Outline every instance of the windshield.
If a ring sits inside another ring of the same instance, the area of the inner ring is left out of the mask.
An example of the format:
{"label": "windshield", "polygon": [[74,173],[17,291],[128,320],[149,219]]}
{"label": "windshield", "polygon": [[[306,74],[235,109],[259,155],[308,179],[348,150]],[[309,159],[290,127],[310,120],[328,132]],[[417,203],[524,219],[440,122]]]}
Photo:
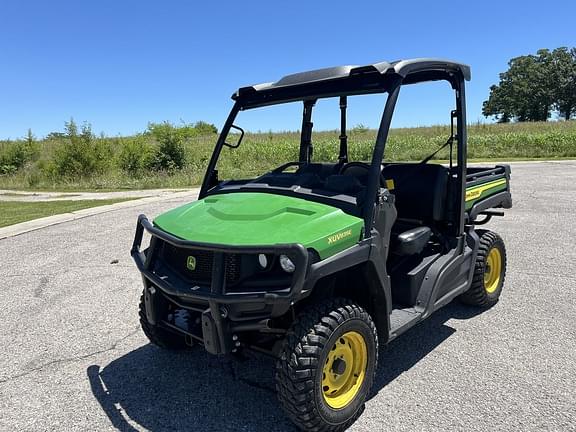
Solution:
{"label": "windshield", "polygon": [[370,168],[380,117],[386,101],[386,94],[349,97],[342,96],[314,101],[288,103],[241,111],[234,120],[234,126],[226,137],[226,143],[219,152],[214,171],[209,177],[206,184],[209,194],[240,191],[256,191],[290,195],[334,205],[351,214],[361,213],[360,208],[372,177]]}
{"label": "windshield", "polygon": [[[238,148],[224,147],[221,152],[217,164],[220,180],[234,180],[255,179],[273,171],[289,162],[299,162],[302,125],[303,106],[301,101],[240,111],[233,124],[246,131]],[[378,125],[385,100],[385,94],[349,97],[346,106],[347,126],[345,131],[348,161],[367,161],[371,160]],[[338,164],[340,155],[341,139],[341,114],[340,101],[339,97],[317,100],[313,107],[311,120],[313,124],[311,137],[312,151],[309,162]],[[230,144],[237,144],[241,134],[232,128],[226,140]],[[286,169],[296,171],[299,166],[293,165]]]}

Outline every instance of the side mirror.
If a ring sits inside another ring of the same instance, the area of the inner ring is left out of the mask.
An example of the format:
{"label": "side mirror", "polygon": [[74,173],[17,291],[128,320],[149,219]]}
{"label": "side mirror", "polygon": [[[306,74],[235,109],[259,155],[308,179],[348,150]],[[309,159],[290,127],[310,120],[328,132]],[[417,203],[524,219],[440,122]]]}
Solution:
{"label": "side mirror", "polygon": [[[238,148],[240,145],[243,139],[244,135],[244,130],[236,125],[232,125],[230,128],[240,132],[239,134],[237,133],[232,133],[229,131],[225,141],[224,143],[227,147],[234,148]],[[232,139],[232,143],[227,142]]]}

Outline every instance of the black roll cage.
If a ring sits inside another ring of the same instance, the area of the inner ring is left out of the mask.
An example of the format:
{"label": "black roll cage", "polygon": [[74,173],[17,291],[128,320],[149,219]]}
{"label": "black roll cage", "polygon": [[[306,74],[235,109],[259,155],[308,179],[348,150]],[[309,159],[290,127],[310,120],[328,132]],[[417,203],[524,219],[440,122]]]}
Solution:
{"label": "black roll cage", "polygon": [[302,101],[304,105],[299,156],[300,162],[310,162],[313,150],[311,138],[312,127],[311,116],[313,106],[319,98],[340,97],[341,123],[339,160],[344,162],[348,161],[347,152],[346,119],[347,96],[380,93],[388,93],[380,123],[371,161],[365,201],[373,205],[364,205],[362,212],[365,228],[364,232],[366,238],[371,236],[375,207],[380,189],[381,168],[393,114],[400,90],[402,85],[441,80],[448,81],[455,92],[457,128],[455,139],[457,143],[457,163],[454,172],[450,172],[450,182],[454,187],[455,194],[451,198],[456,200],[454,207],[455,220],[450,234],[457,237],[463,234],[465,223],[465,206],[467,143],[465,87],[465,81],[470,79],[470,70],[468,66],[450,61],[435,59],[413,59],[389,63],[384,62],[363,66],[343,66],[289,75],[274,83],[269,83],[240,88],[232,97],[235,102],[222,129],[208,165],[199,196],[200,199],[204,198],[216,184],[217,176],[216,165],[227,136],[239,111],[265,106],[297,101]]}

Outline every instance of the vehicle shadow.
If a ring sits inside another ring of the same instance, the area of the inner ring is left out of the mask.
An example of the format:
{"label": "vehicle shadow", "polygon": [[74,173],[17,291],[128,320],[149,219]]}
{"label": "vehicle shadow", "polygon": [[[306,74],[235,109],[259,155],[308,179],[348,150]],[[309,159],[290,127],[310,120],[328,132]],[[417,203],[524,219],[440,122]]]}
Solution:
{"label": "vehicle shadow", "polygon": [[411,368],[457,331],[445,323],[451,319],[463,320],[469,319],[483,312],[482,309],[465,306],[457,302],[453,302],[439,310],[423,322],[417,325],[391,342],[380,352],[378,369],[373,387],[372,397],[400,375]]}
{"label": "vehicle shadow", "polygon": [[[153,432],[180,430],[203,431],[245,430],[250,431],[294,431],[298,430],[283,416],[275,396],[273,372],[274,360],[260,355],[250,354],[246,361],[211,356],[200,349],[180,353],[162,351],[151,345],[145,345],[113,361],[106,366],[92,365],[86,370],[93,394],[112,423],[119,431],[130,432],[145,428]],[[374,386],[373,396],[404,372],[410,369],[456,331],[445,323],[450,319],[467,319],[477,314],[477,310],[454,303],[438,311],[427,320],[400,337],[382,350]]]}

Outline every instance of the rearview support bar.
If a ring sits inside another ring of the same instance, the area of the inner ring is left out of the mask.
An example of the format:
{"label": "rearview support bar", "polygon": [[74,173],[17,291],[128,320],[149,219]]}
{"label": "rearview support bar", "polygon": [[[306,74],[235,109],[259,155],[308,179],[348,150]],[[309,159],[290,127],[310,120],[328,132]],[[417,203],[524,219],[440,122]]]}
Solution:
{"label": "rearview support bar", "polygon": [[346,124],[347,96],[340,96],[341,125],[340,135],[339,137],[340,141],[339,160],[340,163],[344,163],[348,162],[347,145]]}
{"label": "rearview support bar", "polygon": [[313,124],[311,120],[313,107],[314,107],[316,100],[305,100],[304,104],[302,125],[301,138],[299,161],[302,162],[309,163],[311,160],[313,151],[312,138],[311,140],[312,134]]}

